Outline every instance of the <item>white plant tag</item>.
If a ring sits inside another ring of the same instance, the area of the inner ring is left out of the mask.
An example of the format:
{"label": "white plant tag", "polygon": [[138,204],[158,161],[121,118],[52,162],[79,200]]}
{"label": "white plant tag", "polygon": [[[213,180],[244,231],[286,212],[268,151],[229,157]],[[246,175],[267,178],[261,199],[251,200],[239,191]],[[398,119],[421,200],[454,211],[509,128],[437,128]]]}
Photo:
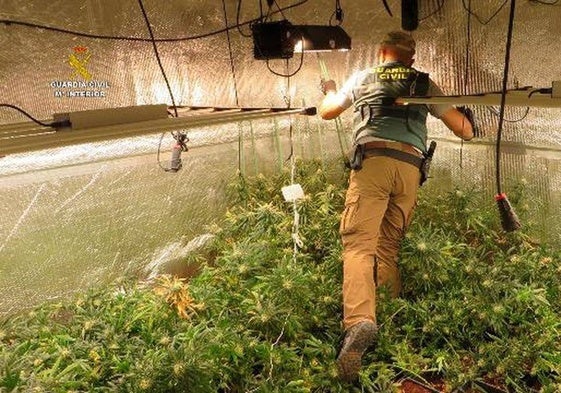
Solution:
{"label": "white plant tag", "polygon": [[304,197],[304,192],[300,184],[291,184],[291,185],[283,187],[281,190],[285,201],[289,202],[293,202]]}

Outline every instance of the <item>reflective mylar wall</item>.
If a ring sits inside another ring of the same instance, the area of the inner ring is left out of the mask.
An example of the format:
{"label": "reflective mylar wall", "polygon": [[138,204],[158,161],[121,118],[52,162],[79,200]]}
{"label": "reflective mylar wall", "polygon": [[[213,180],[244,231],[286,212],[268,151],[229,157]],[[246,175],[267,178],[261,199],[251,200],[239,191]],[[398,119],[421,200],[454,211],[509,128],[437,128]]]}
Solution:
{"label": "reflective mylar wall", "polygon": [[[224,214],[224,186],[236,177],[241,167],[248,174],[281,168],[289,155],[288,118],[189,130],[191,150],[184,155],[184,168],[176,174],[164,172],[158,164],[159,135],[0,157],[0,315],[80,290],[180,256]],[[171,102],[137,1],[88,0],[84,1],[0,0],[0,102],[18,105],[41,120],[60,112]],[[318,57],[314,54],[267,62],[254,60],[249,24],[229,30],[231,54],[225,27],[249,21],[267,13],[266,2],[229,0],[222,2],[183,0],[143,1],[157,39],[184,38],[157,44],[177,105],[250,106],[314,106],[320,102]],[[420,27],[413,34],[419,44],[415,67],[428,72],[447,94],[462,94],[501,90],[510,2],[502,0],[420,1]],[[539,224],[541,237],[559,241],[561,194],[561,110],[511,107],[506,110],[501,159],[505,191],[522,183],[534,200],[528,207],[531,219]],[[561,53],[561,4],[549,5],[531,1],[517,1],[508,87],[550,87],[553,80],[561,80],[561,67],[556,54]],[[498,119],[492,108],[473,106],[482,137],[462,145],[436,119],[430,119],[430,136],[439,142],[434,164],[435,179],[445,189],[460,184],[476,184],[489,194],[490,204],[495,190],[495,143]],[[351,52],[320,54],[332,77],[340,86],[351,73],[375,63],[377,41],[385,31],[400,28],[400,1],[387,1],[394,16],[390,17],[379,0],[343,1],[344,27],[354,40]],[[297,157],[318,158],[336,157],[341,151],[333,122],[299,118],[295,120],[294,150]],[[285,17],[295,24],[327,24],[335,8],[332,0],[278,0],[272,9],[271,18]],[[17,112],[0,107],[0,125],[26,120]],[[172,140],[168,133],[161,141],[160,160],[167,165]],[[22,22],[68,30],[73,34],[15,23]],[[92,86],[76,87],[68,82],[82,81],[89,74]],[[70,95],[84,90],[91,91],[91,97]],[[348,126],[351,114],[345,113],[342,120]],[[289,79],[276,75],[297,72]]]}

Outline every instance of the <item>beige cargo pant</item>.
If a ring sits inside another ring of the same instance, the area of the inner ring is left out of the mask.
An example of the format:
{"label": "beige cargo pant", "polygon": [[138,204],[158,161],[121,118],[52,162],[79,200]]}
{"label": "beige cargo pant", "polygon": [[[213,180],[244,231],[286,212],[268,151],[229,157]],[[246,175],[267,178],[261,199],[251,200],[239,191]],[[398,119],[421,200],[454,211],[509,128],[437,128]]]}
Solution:
{"label": "beige cargo pant", "polygon": [[402,287],[397,258],[401,240],[410,221],[415,206],[420,177],[419,169],[412,165],[387,156],[374,156],[364,159],[361,171],[351,171],[350,180],[340,224],[340,231],[343,247],[343,284],[344,328],[346,329],[361,321],[370,320],[376,323],[376,286],[387,285],[392,296],[397,297]]}

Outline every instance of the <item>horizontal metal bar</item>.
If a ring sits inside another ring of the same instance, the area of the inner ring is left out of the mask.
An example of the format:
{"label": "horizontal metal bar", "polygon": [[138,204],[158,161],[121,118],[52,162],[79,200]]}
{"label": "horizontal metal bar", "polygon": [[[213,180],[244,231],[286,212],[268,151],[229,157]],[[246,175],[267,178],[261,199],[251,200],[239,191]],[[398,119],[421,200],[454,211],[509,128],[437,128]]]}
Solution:
{"label": "horizontal metal bar", "polygon": [[[33,122],[24,122],[12,123],[0,125],[0,137],[6,134],[11,134],[19,130],[26,132],[30,130],[44,130],[49,128],[40,125]],[[45,124],[50,122],[53,120],[44,120]]]}
{"label": "horizontal metal bar", "polygon": [[[500,106],[501,102],[501,93],[486,93],[488,94],[470,95],[444,96],[403,97],[396,99],[396,103],[403,104],[439,104],[462,105]],[[532,107],[555,108],[561,108],[561,98],[552,98],[550,94],[544,94],[540,93],[532,94],[532,92],[527,90],[516,90],[507,92],[505,99],[505,105],[512,106]]]}
{"label": "horizontal metal bar", "polygon": [[[35,134],[24,134],[19,130],[0,136],[0,156],[5,155],[66,146],[83,143],[88,143],[156,133],[222,124],[232,122],[263,119],[282,116],[301,114],[306,113],[304,108],[282,110],[262,109],[243,111],[221,111],[194,116],[162,119],[77,130],[61,130],[54,132],[50,129],[45,129],[44,133],[37,134],[38,130],[34,129]],[[29,127],[34,127],[32,122]]]}

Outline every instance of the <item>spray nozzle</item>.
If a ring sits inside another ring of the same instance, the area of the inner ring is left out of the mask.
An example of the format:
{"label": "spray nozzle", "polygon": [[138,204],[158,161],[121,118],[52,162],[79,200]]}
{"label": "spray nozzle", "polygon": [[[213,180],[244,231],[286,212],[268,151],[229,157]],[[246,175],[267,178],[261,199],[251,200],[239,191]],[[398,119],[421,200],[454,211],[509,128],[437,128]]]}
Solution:
{"label": "spray nozzle", "polygon": [[173,148],[170,166],[166,171],[175,172],[179,171],[182,167],[181,153],[184,151],[188,151],[187,143],[189,140],[186,134],[181,132],[177,132],[179,133],[172,135],[176,141],[176,143]]}
{"label": "spray nozzle", "polygon": [[501,221],[502,226],[505,231],[510,232],[517,230],[521,228],[521,224],[505,193],[501,193],[494,196],[497,203],[500,215]]}

